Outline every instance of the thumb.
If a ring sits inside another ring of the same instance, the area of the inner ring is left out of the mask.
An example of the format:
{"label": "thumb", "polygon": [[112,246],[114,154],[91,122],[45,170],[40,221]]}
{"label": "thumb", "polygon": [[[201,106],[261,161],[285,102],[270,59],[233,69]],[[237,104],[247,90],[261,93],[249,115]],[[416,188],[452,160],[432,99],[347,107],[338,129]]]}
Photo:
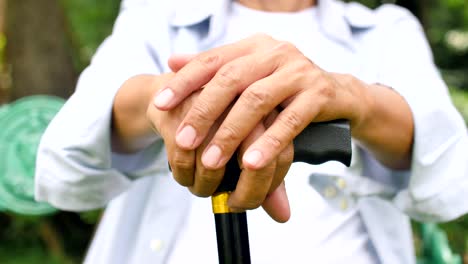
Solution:
{"label": "thumb", "polygon": [[274,191],[270,193],[264,201],[262,205],[263,208],[268,214],[271,218],[278,222],[283,223],[288,221],[290,217],[290,207],[287,195],[284,180]]}
{"label": "thumb", "polygon": [[193,54],[174,54],[169,58],[168,63],[168,65],[173,72],[177,72],[178,71],[194,58],[197,55]]}

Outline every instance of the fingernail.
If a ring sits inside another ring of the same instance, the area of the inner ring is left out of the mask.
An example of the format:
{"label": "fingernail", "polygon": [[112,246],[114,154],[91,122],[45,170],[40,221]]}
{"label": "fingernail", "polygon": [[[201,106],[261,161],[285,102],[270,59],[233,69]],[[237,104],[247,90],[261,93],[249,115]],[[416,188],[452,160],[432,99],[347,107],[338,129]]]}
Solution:
{"label": "fingernail", "polygon": [[193,145],[195,141],[196,137],[196,131],[192,126],[188,125],[187,125],[177,134],[176,139],[176,141],[179,146],[185,148],[191,148]]}
{"label": "fingernail", "polygon": [[203,154],[202,159],[202,163],[207,167],[216,168],[216,167],[218,164],[221,157],[221,150],[217,145],[213,145],[208,148],[208,150]]}
{"label": "fingernail", "polygon": [[162,108],[167,107],[174,97],[174,95],[173,91],[169,88],[166,88],[160,92],[154,99],[154,105],[159,108]]}
{"label": "fingernail", "polygon": [[258,166],[261,161],[263,157],[262,153],[258,150],[252,150],[254,151],[250,151],[244,155],[243,159],[244,161],[245,162],[253,166]]}

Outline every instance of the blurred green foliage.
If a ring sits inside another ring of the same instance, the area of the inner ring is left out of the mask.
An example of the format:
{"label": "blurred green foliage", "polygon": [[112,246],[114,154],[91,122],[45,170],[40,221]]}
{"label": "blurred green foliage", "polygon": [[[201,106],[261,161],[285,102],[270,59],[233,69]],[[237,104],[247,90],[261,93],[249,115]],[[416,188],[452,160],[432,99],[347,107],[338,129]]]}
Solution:
{"label": "blurred green foliage", "polygon": [[462,217],[453,221],[447,223],[439,224],[440,227],[445,231],[451,247],[454,252],[465,258],[465,264],[468,259],[468,214]]}
{"label": "blurred green foliage", "polygon": [[[31,264],[35,263],[56,264],[70,264],[81,263],[85,252],[102,211],[97,210],[79,214],[61,211],[50,215],[42,216],[24,216],[8,212],[1,212],[2,208],[0,208],[0,252],[0,264]],[[89,62],[95,50],[105,37],[111,33],[113,23],[119,10],[120,0],[60,0],[66,19],[68,37],[71,41],[72,47],[71,53],[76,71],[80,72]],[[0,38],[0,44],[4,43]]]}
{"label": "blurred green foliage", "polygon": [[43,216],[26,216],[10,213],[0,213],[0,242],[0,263],[29,264],[33,263],[68,264],[81,263],[85,251],[88,245],[95,228],[97,221],[96,217],[92,223],[83,221],[80,214],[65,212],[60,212],[49,215]]}
{"label": "blurred green foliage", "polygon": [[438,66],[444,69],[468,69],[468,2],[461,0],[450,0],[448,1],[431,1],[430,16],[426,19],[425,23],[427,34],[436,55],[436,62]]}
{"label": "blurred green foliage", "polygon": [[89,62],[93,53],[106,36],[107,36],[111,33],[113,24],[120,7],[120,0],[60,0],[64,8],[69,28],[69,36],[72,41],[75,65],[78,71],[81,71]]}
{"label": "blurred green foliage", "polygon": [[452,98],[452,100],[454,104],[463,116],[465,120],[465,121],[468,125],[468,93],[464,90],[457,88],[450,88],[450,94]]}

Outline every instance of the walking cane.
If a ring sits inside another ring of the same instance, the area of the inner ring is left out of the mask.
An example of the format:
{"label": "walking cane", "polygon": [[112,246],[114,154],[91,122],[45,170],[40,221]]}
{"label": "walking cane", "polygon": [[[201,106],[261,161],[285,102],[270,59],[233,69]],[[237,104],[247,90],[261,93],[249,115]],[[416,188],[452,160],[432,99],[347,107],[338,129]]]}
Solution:
{"label": "walking cane", "polygon": [[[225,175],[220,185],[215,193],[212,197],[212,207],[215,218],[219,264],[250,264],[250,253],[246,212],[231,212],[227,205],[227,201],[231,192],[235,189],[241,171],[239,167],[236,155],[234,155],[226,166]],[[351,135],[348,122],[344,120],[337,120],[332,122],[312,123],[294,139],[294,158],[293,162],[305,162],[311,164],[319,164],[333,160],[338,161],[349,167],[351,159]]]}

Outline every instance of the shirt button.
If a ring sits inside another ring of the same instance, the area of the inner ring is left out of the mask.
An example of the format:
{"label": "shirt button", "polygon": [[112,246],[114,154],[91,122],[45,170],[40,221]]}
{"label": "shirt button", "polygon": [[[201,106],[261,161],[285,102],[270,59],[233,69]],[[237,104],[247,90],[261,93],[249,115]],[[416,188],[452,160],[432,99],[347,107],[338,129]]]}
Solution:
{"label": "shirt button", "polygon": [[335,187],[333,186],[329,186],[324,189],[324,196],[327,198],[333,198],[337,196],[337,191]]}
{"label": "shirt button", "polygon": [[336,185],[337,185],[339,189],[343,189],[346,188],[346,181],[342,178],[340,178],[336,180]]}
{"label": "shirt button", "polygon": [[163,241],[159,239],[154,239],[150,241],[150,249],[155,252],[160,252],[163,247]]}
{"label": "shirt button", "polygon": [[340,201],[340,208],[342,211],[346,211],[348,208],[348,200],[344,198]]}

